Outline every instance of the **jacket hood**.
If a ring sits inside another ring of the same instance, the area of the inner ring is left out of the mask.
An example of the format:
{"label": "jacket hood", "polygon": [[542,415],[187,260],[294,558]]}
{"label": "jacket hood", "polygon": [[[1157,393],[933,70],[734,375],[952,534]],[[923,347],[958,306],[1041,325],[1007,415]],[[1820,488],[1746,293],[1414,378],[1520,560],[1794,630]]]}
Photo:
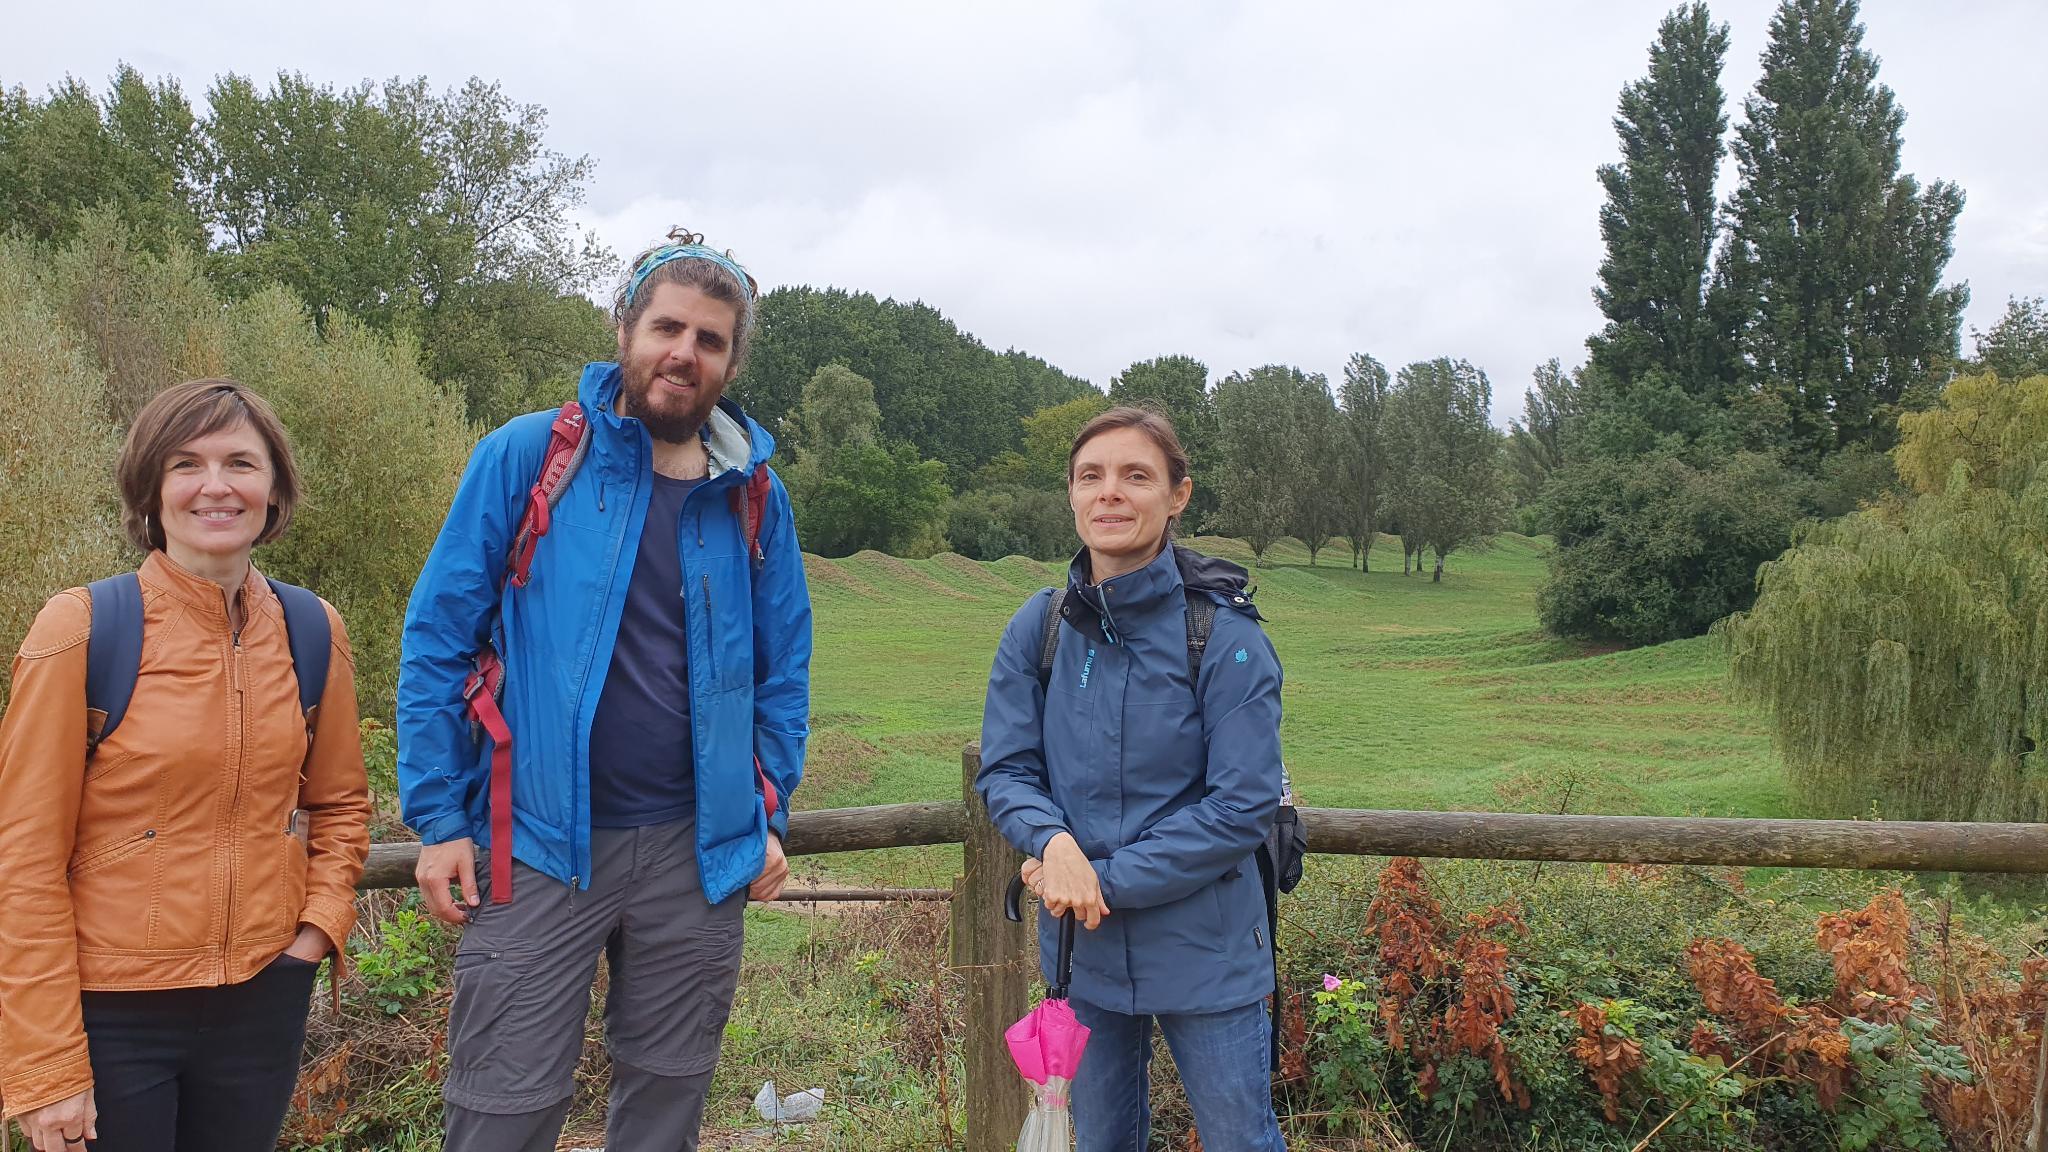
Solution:
{"label": "jacket hood", "polygon": [[1186,588],[1210,594],[1221,606],[1234,609],[1256,620],[1264,619],[1253,603],[1248,571],[1243,567],[1225,559],[1204,554],[1178,544],[1171,544],[1171,548],[1183,583]]}
{"label": "jacket hood", "polygon": [[[748,473],[771,458],[776,446],[772,434],[748,416],[730,396],[721,396],[705,425],[705,442],[710,463],[709,476],[714,478],[729,469]],[[621,367],[612,361],[586,364],[577,394],[587,413],[593,413],[593,424],[624,434],[626,417],[617,412],[617,399],[624,383]]]}

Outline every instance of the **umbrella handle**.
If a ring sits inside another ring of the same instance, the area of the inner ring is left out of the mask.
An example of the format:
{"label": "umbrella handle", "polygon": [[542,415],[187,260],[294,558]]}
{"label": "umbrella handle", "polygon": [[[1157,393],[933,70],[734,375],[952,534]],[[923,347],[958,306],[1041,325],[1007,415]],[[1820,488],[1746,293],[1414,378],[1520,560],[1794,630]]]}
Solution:
{"label": "umbrella handle", "polygon": [[1060,916],[1057,962],[1056,970],[1058,983],[1048,989],[1047,998],[1064,1000],[1068,998],[1068,991],[1072,975],[1072,955],[1075,936],[1076,917],[1071,913]]}
{"label": "umbrella handle", "polygon": [[[1071,980],[1075,922],[1075,917],[1069,913],[1059,917],[1060,923],[1056,969],[1057,983],[1047,990],[1049,998],[1066,999]],[[1021,877],[1013,877],[1006,888],[1004,909],[1006,918],[1013,922],[1022,922],[1021,903],[1024,887]]]}

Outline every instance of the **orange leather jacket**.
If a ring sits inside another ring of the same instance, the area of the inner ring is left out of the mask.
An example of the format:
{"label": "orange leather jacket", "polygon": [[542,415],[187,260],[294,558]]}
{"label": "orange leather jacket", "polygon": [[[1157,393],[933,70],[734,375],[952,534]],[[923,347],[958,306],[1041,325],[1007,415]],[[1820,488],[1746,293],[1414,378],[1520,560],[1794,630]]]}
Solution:
{"label": "orange leather jacket", "polygon": [[[241,593],[244,622],[239,637],[231,630],[225,591],[154,551],[140,569],[145,637],[139,673],[125,720],[87,762],[86,739],[104,717],[86,710],[85,673],[91,611],[87,591],[73,588],[53,597],[37,616],[13,664],[11,698],[0,724],[0,1105],[12,1116],[73,1096],[93,1084],[80,1008],[80,990],[141,990],[221,985],[248,980],[291,944],[302,923],[320,927],[341,952],[355,919],[354,889],[368,852],[370,804],[360,745],[352,656],[340,619],[330,605],[334,656],[310,741],[291,662],[281,603],[253,567]],[[295,832],[294,811],[307,814]]]}

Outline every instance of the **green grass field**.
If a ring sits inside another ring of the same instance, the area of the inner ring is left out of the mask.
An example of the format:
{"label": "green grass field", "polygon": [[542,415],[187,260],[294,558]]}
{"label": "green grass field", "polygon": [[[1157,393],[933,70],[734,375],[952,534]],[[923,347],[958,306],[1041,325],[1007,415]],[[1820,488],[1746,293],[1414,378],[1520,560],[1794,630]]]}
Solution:
{"label": "green grass field", "polygon": [[[1289,540],[1255,574],[1258,601],[1286,669],[1284,745],[1303,802],[1313,806],[1759,816],[1789,814],[1781,773],[1763,725],[1727,700],[1724,662],[1705,638],[1627,652],[1602,652],[1546,636],[1536,624],[1535,604],[1547,543],[1508,535],[1487,551],[1452,555],[1444,583],[1401,574],[1398,544],[1375,551],[1370,574],[1349,567],[1342,547],[1325,550],[1317,567]],[[1064,567],[1015,557],[985,564],[950,555],[915,562],[865,552],[845,559],[807,561],[816,614],[813,739],[799,809],[957,797],[961,786],[960,750],[976,736],[992,648],[1009,616],[1031,592],[1063,577]],[[834,863],[857,873],[951,871],[935,853],[888,853]],[[1204,537],[1196,546],[1249,564],[1249,553],[1237,542]]]}
{"label": "green grass field", "polygon": [[[1366,573],[1348,566],[1348,548],[1327,548],[1314,568],[1298,543],[1283,540],[1254,573],[1257,600],[1285,669],[1283,748],[1303,804],[1318,807],[1760,817],[1816,815],[1795,805],[1764,720],[1730,700],[1726,662],[1710,637],[1618,652],[1550,637],[1537,624],[1535,601],[1549,547],[1548,539],[1506,534],[1489,549],[1453,554],[1443,583],[1402,573],[1398,542],[1383,539]],[[962,746],[977,737],[989,662],[1006,621],[1031,593],[1065,577],[1065,565],[1013,557],[986,564],[950,554],[916,561],[865,552],[843,559],[805,558],[816,615],[812,741],[795,808],[814,809],[960,797]],[[948,886],[958,868],[959,849],[931,848],[799,858],[798,879],[829,877],[920,886]],[[1193,546],[1250,565],[1250,552],[1240,541],[1202,536]],[[1777,870],[1750,869],[1754,881]]]}

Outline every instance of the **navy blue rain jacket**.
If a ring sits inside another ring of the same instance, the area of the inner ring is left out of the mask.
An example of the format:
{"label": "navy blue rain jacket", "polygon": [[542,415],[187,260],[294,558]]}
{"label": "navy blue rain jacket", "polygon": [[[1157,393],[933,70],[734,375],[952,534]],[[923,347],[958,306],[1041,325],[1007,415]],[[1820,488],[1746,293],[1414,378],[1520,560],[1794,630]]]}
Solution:
{"label": "navy blue rain jacket", "polygon": [[[1072,565],[1062,635],[1047,688],[1037,680],[1051,590],[1034,595],[1012,618],[998,647],[986,696],[978,787],[998,828],[1017,849],[1038,858],[1055,833],[1069,831],[1095,866],[1110,913],[1097,930],[1076,933],[1071,995],[1099,1007],[1130,1014],[1216,1012],[1257,1002],[1273,990],[1273,960],[1255,851],[1273,825],[1281,794],[1281,666],[1244,591],[1244,569],[1170,545],[1147,567],[1090,587],[1085,552]],[[1189,683],[1185,586],[1210,596],[1219,607],[1196,685]],[[1049,983],[1056,950],[1056,923],[1040,913],[1040,953]]]}
{"label": "navy blue rain jacket", "polygon": [[[587,366],[578,391],[590,426],[588,454],[553,512],[551,531],[538,543],[528,586],[498,591],[507,552],[545,453],[554,412],[521,415],[485,438],[474,450],[443,528],[412,591],[405,624],[397,695],[398,775],[402,816],[427,845],[465,837],[488,843],[489,740],[474,742],[462,699],[463,682],[488,629],[506,665],[503,710],[514,737],[512,854],[561,882],[586,888],[590,874],[590,731],[608,670],[650,500],[652,442],[642,423],[615,410],[622,377],[617,364]],[[686,497],[678,539],[683,569],[696,789],[696,849],[706,896],[715,903],[746,886],[763,871],[767,834],[785,835],[790,797],[800,781],[808,730],[812,616],[789,497],[775,476],[759,525],[764,564],[753,566],[728,497],[773,452],[773,438],[727,399],[708,420],[711,476]],[[777,792],[778,812],[769,820],[755,770],[756,757]]]}

